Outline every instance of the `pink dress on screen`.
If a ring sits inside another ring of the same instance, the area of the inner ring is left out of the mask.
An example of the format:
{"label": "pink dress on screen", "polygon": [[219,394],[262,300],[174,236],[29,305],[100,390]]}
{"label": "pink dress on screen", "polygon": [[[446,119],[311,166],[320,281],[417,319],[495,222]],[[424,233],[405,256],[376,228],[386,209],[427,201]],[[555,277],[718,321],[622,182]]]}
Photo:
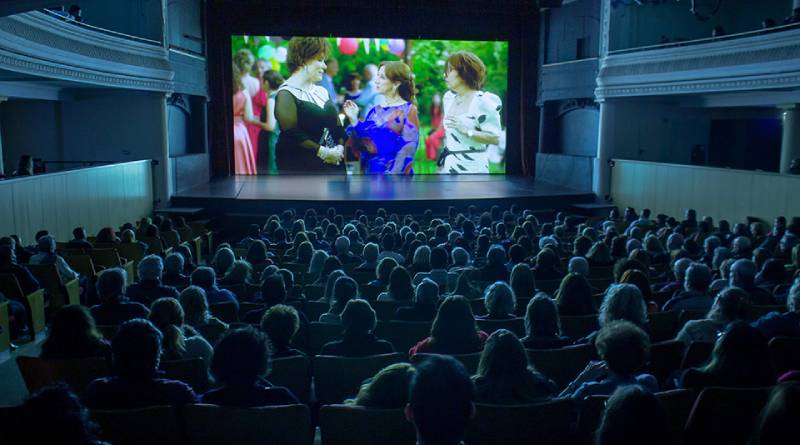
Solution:
{"label": "pink dress on screen", "polygon": [[[257,93],[252,98],[252,109],[253,115],[256,120],[260,120],[262,111],[267,104],[268,99],[266,94],[263,89],[259,89]],[[255,124],[246,123],[246,125],[253,151],[254,158],[257,162],[259,135],[263,128]]]}
{"label": "pink dress on screen", "polygon": [[248,98],[241,90],[233,96],[233,101],[234,123],[233,128],[234,150],[235,174],[240,175],[256,175],[256,164],[253,147],[244,121],[245,105]]}

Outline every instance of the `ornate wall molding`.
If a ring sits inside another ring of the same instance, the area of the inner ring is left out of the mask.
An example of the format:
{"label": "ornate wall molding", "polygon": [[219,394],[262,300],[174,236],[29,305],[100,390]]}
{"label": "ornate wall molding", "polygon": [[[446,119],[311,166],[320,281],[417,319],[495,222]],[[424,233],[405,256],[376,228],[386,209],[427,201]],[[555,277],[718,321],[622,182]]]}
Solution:
{"label": "ornate wall molding", "polygon": [[667,48],[620,54],[612,54],[601,60],[595,94],[598,99],[646,95],[689,94],[754,90],[776,88],[800,88],[800,30],[790,30],[776,33],[682,47]]}
{"label": "ornate wall molding", "polygon": [[[170,93],[175,91],[206,95],[205,59],[187,61],[180,57],[173,65],[174,56],[160,43],[108,34],[79,26],[41,12],[37,11],[0,18],[0,68],[32,75],[102,86]],[[202,74],[182,74],[180,82],[176,82],[176,71],[186,69]]]}
{"label": "ornate wall molding", "polygon": [[592,58],[577,61],[543,65],[540,72],[540,87],[537,103],[540,107],[544,101],[572,99],[577,98],[589,98],[594,96],[598,71],[598,59]]}

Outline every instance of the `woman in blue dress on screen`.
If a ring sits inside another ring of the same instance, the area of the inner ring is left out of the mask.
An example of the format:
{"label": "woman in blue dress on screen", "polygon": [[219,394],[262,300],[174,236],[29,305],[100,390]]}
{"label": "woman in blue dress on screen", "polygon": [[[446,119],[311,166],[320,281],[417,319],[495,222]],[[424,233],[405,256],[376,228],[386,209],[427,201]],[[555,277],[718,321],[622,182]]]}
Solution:
{"label": "woman in blue dress on screen", "polygon": [[384,96],[385,100],[368,111],[364,121],[358,121],[359,107],[351,100],[344,102],[343,111],[351,124],[346,130],[349,137],[348,144],[355,156],[359,158],[362,174],[396,174],[413,175],[412,164],[419,142],[419,121],[415,98],[416,90],[412,70],[403,62],[383,62],[379,70],[375,83],[376,92]]}
{"label": "woman in blue dress on screen", "polygon": [[[495,94],[480,90],[486,79],[486,66],[475,54],[465,51],[458,51],[449,56],[445,65],[445,81],[449,91],[443,96],[443,122],[445,129],[445,148],[441,151],[437,163],[440,173],[458,174],[469,173],[490,173],[504,171],[503,162],[505,148],[504,133],[501,126],[500,111],[502,107],[501,99]],[[490,163],[496,167],[490,170]]]}

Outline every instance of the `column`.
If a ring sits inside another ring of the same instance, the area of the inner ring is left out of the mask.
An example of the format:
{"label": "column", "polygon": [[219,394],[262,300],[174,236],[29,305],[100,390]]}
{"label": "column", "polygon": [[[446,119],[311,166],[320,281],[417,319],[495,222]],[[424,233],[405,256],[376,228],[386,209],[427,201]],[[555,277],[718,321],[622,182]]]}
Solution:
{"label": "column", "polygon": [[158,127],[160,132],[161,140],[160,146],[154,157],[158,164],[153,166],[153,191],[155,203],[154,208],[164,208],[169,207],[171,196],[173,190],[171,168],[171,160],[169,154],[167,111],[167,98],[169,94],[160,97],[159,110],[160,123]]}
{"label": "column", "polygon": [[[0,175],[1,177],[4,173],[3,150],[2,132],[2,128],[0,128]],[[9,99],[6,97],[0,96],[0,106],[2,106],[2,103],[7,101]],[[9,174],[12,172],[8,172]]]}
{"label": "column", "polygon": [[795,105],[784,109],[782,115],[782,139],[780,165],[780,174],[788,174],[791,163],[793,159],[800,159],[800,109]]}
{"label": "column", "polygon": [[613,156],[612,142],[614,127],[614,105],[604,100],[599,102],[600,106],[600,112],[598,128],[597,151],[593,166],[593,173],[592,190],[599,199],[605,201],[610,192],[611,169],[607,163]]}

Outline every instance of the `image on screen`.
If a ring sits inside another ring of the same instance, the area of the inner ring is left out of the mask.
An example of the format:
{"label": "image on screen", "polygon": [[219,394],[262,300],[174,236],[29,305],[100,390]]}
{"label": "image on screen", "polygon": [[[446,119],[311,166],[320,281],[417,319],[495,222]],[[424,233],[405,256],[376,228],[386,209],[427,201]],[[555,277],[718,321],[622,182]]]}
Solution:
{"label": "image on screen", "polygon": [[507,97],[508,43],[504,41],[422,40],[387,38],[275,36],[233,35],[231,39],[233,95],[233,156],[236,175],[271,174],[426,175],[435,174],[505,174],[506,120],[504,107]]}

